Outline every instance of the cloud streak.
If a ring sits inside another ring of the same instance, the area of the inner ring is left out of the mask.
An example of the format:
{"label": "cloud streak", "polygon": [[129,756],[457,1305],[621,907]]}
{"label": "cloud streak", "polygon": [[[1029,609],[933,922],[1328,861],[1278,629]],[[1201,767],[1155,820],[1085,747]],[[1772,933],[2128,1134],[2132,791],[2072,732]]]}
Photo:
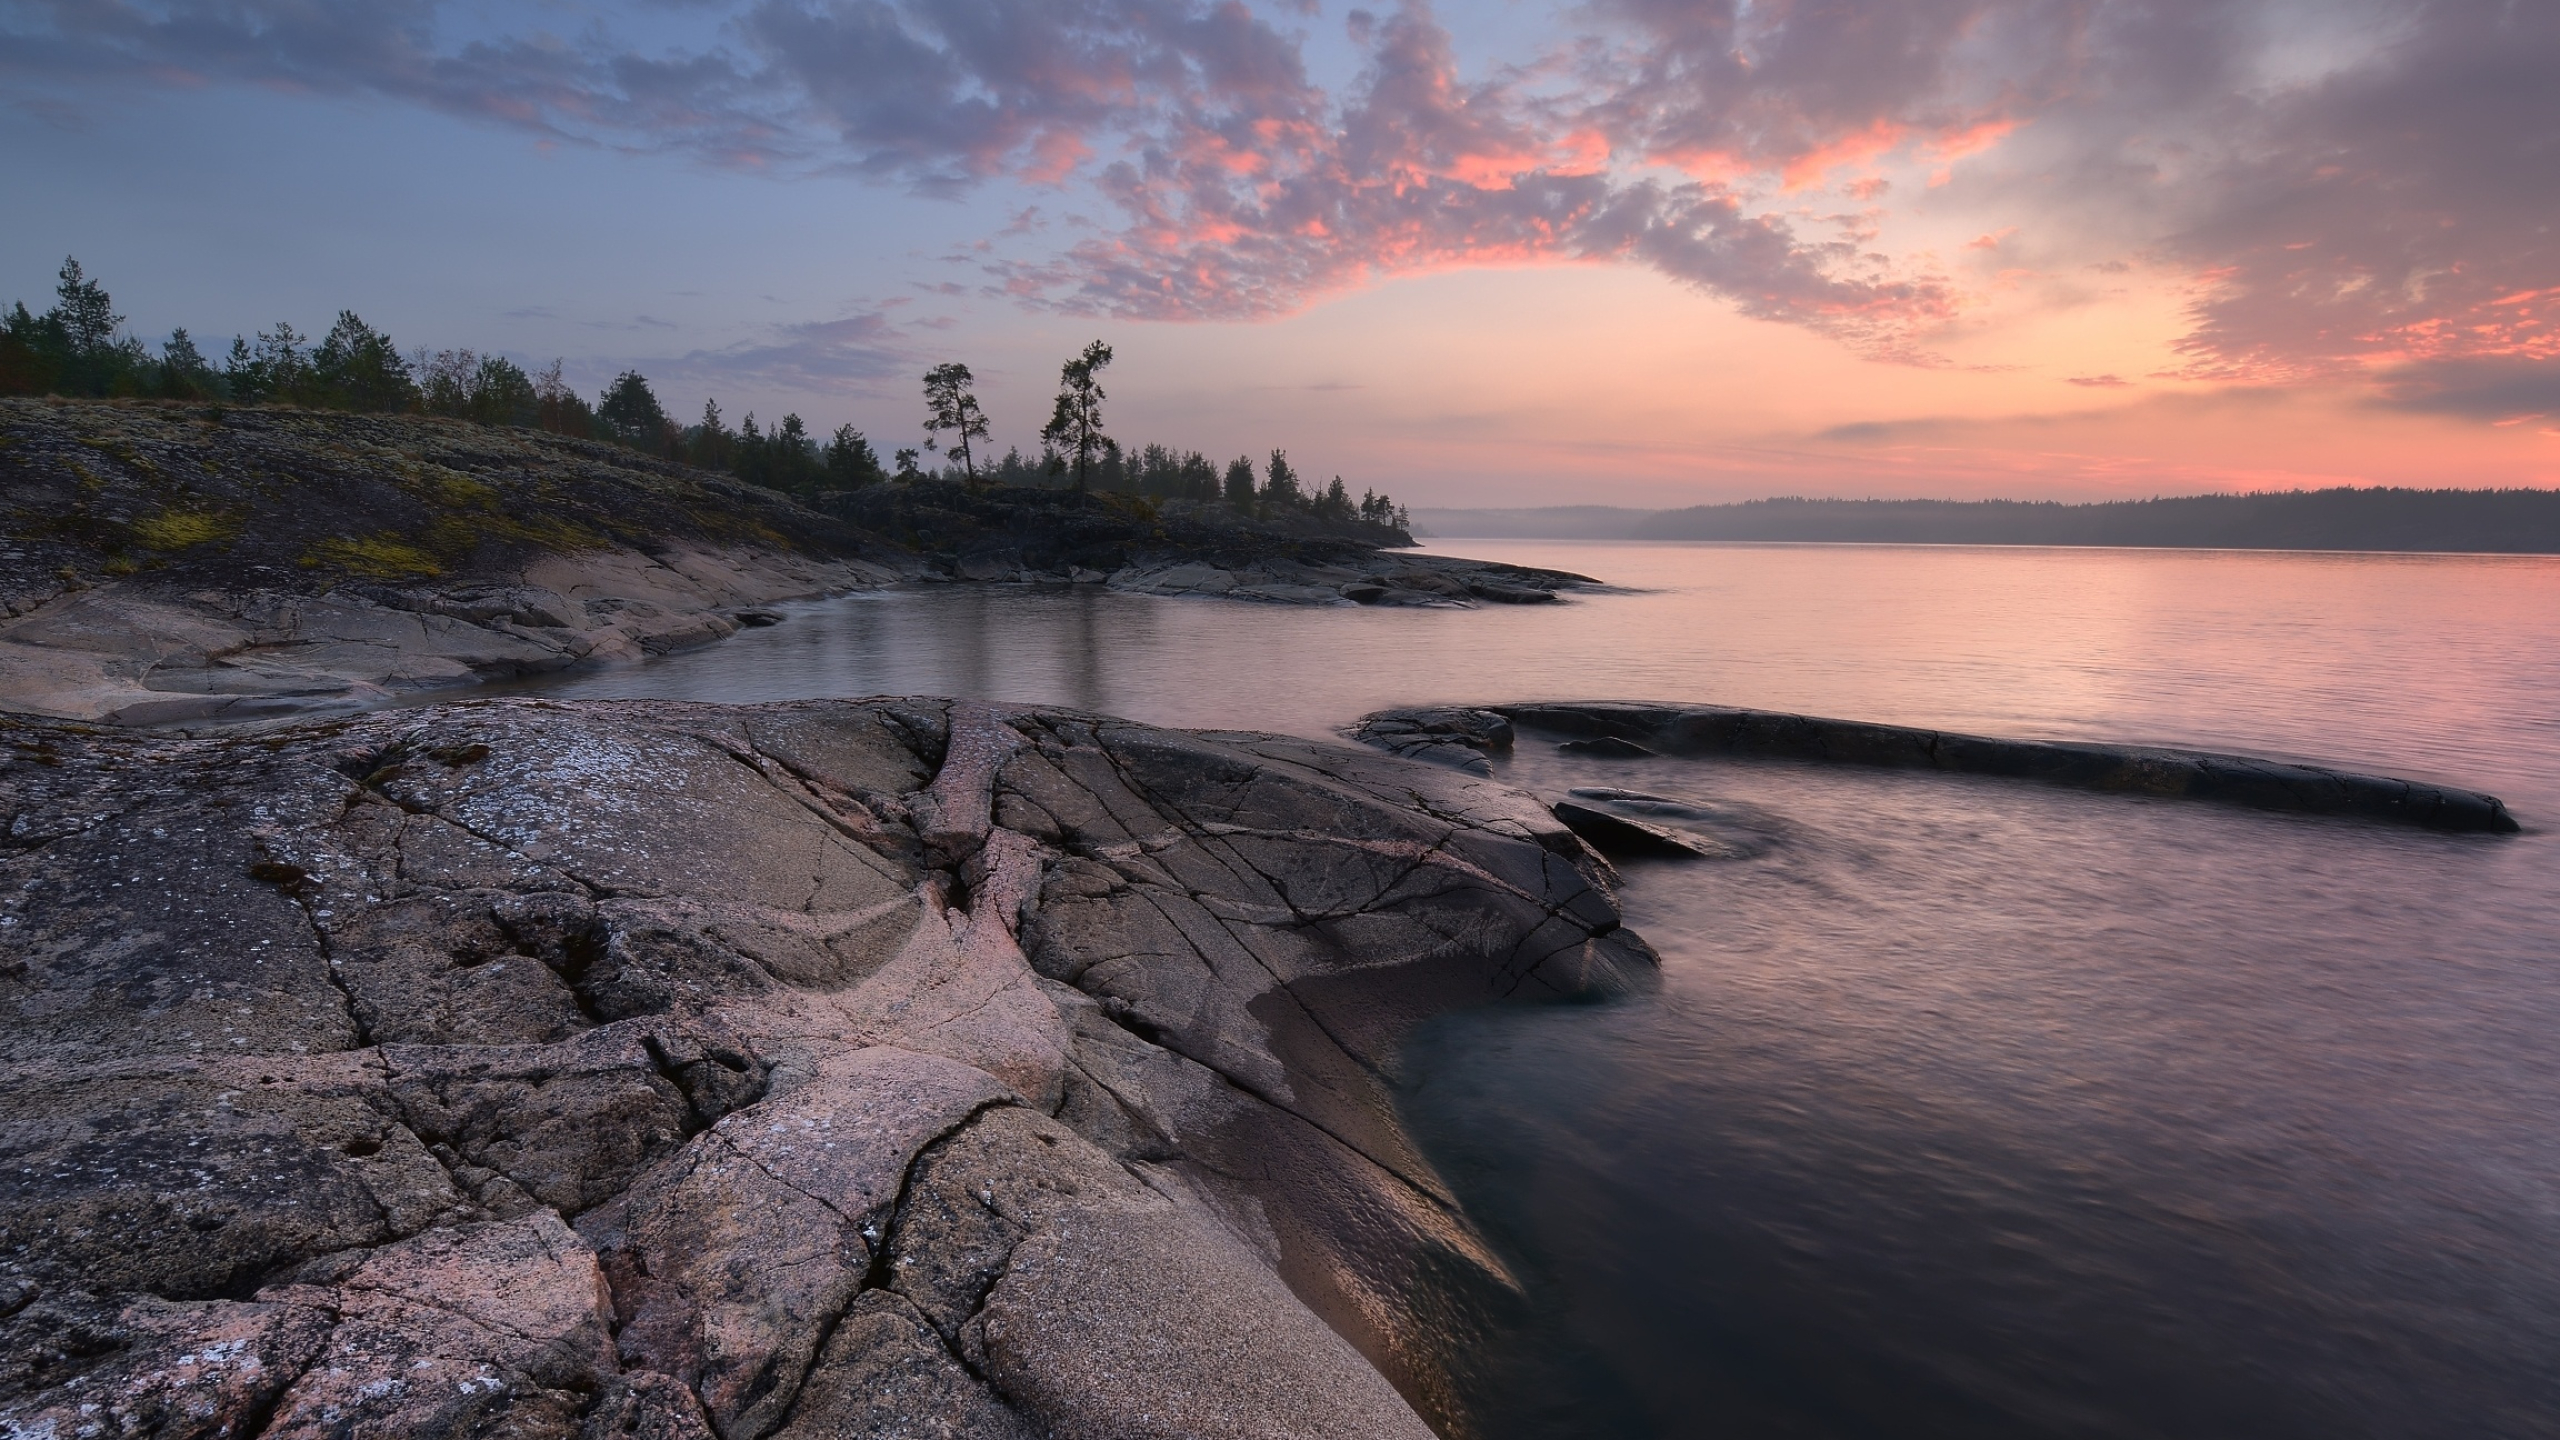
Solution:
{"label": "cloud streak", "polygon": [[648,57],[613,43],[599,32],[572,39],[546,34],[447,36],[439,0],[390,0],[346,6],[323,0],[7,0],[0,12],[0,81],[27,88],[79,82],[184,87],[224,82],[315,94],[372,94],[579,143],[617,143],[693,152],[724,160],[761,160],[796,153],[788,117],[759,105],[753,76],[715,50]]}
{"label": "cloud streak", "polygon": [[704,383],[743,384],[783,390],[836,390],[919,373],[925,361],[900,327],[881,313],[871,312],[831,321],[780,325],[757,338],[719,349],[697,349],[680,356],[649,362],[654,372]]}

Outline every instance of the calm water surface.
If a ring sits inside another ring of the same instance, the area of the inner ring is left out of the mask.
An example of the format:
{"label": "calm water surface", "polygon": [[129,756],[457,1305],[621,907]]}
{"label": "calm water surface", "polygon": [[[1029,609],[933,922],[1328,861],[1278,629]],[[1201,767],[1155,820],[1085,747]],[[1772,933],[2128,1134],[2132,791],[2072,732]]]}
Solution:
{"label": "calm water surface", "polygon": [[1049,590],[950,587],[796,606],[787,624],[662,662],[545,683],[544,693],[744,700],[899,691],[1072,704],[1166,724],[1255,726],[1314,735],[1389,703],[1583,697],[1708,701],[2024,735],[2151,740],[2351,764],[2493,790],[2527,822],[2523,837],[2450,837],[1960,778],[1752,763],[1572,761],[1529,745],[1508,777],[1551,798],[1573,785],[1618,784],[1701,802],[1758,853],[1747,861],[1627,870],[1625,908],[1666,961],[1659,993],[1610,1006],[1478,1012],[1435,1021],[1407,1053],[1408,1118],[1525,1284],[1526,1314],[1475,1375],[1493,1440],[1578,1436],[2560,1436],[2560,853],[2560,560],[1899,547],[1739,547],[1462,541],[1444,549],[1592,573],[1631,590],[1556,607],[1458,612],[1302,611]]}

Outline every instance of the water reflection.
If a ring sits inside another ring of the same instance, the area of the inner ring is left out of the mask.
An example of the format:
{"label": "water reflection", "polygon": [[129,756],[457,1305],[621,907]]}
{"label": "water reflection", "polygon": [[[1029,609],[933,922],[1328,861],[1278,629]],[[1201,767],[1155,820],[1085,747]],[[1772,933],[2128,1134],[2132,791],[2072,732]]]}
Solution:
{"label": "water reflection", "polygon": [[1412,1116],[1428,1149],[1531,1284],[1532,1324],[1480,1358],[1492,1440],[1604,1436],[2527,1436],[2560,1434],[2560,1132],[2560,860],[2547,827],[2560,820],[2560,563],[2548,559],[1467,543],[1454,549],[1601,574],[1647,593],[1483,612],[1295,610],[1055,589],[953,587],[795,606],[789,623],[658,663],[551,680],[545,693],[746,700],[929,692],[1070,705],[1167,724],[1260,727],[1313,735],[1389,703],[1616,695],[1745,705],[2018,734],[2143,739],[2327,760],[2501,793],[2531,831],[2507,840],[2443,836],[1944,777],[1749,764],[1600,766],[1528,750],[1510,773],[1543,793],[1615,783],[1709,804],[1766,840],[1756,859],[1628,870],[1628,917],[1667,957],[1662,993],[1638,1004],[1447,1016],[1408,1055]]}
{"label": "water reflection", "polygon": [[1665,989],[1655,1002],[1579,1012],[1485,1012],[1436,1021],[1408,1053],[1408,1111],[1427,1150],[1530,1280],[1534,1314],[1476,1376],[1493,1440],[1590,1436],[2524,1436],[2554,1434],[2560,1389],[2546,1352],[2560,1325],[2560,1070],[2547,1039],[2560,1024],[2559,923],[2543,841],[2481,841],[1922,775],[1852,775],[1790,766],[1570,761],[1530,752],[1513,774],[1542,791],[1593,780],[1786,817],[1761,858],[1722,865],[1628,867],[1627,915],[1666,954]]}
{"label": "water reflection", "polygon": [[715,647],[665,657],[640,665],[554,676],[490,689],[491,693],[529,692],[561,696],[694,699],[731,703],[883,693],[961,695],[1107,710],[1132,695],[1125,676],[1152,674],[1164,602],[1083,589],[953,586],[857,594],[842,599],[782,605],[784,624],[746,633]]}

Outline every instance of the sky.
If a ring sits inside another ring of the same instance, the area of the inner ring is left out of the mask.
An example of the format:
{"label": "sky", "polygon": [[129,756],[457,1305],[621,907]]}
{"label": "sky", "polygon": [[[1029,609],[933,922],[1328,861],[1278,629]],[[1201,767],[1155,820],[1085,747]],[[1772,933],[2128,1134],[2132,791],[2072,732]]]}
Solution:
{"label": "sky", "polygon": [[526,0],[0,0],[0,297],[44,308],[63,256],[75,254],[147,341],[184,325],[209,352],[281,320],[311,334],[350,308],[406,346],[554,359],[588,392],[636,367],[673,411],[856,424],[884,451],[922,440],[921,374],[947,359],[970,365],[1002,448],[1036,449],[1063,361],[1096,337],[1114,346],[1105,417],[1114,436],[1230,457],[1286,447],[1297,470],[1422,505],[1687,504],[1775,495],[2093,498],[2343,485],[2560,487],[2560,3],[2518,0],[1499,0],[1347,6],[1324,0]]}

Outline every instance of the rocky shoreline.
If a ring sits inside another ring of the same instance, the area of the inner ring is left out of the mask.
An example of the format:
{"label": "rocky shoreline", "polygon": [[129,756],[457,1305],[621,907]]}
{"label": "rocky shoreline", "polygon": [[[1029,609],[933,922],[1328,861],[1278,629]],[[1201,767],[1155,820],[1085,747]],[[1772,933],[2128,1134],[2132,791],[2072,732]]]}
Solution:
{"label": "rocky shoreline", "polygon": [[[1487,757],[1510,753],[1521,727],[1539,732],[1564,752],[1605,759],[1751,757],[1985,775],[2095,791],[2208,801],[2264,810],[2345,817],[2457,833],[2514,834],[2522,827],[2497,797],[2457,787],[2249,756],[2151,746],[2011,739],[1732,707],[1616,701],[1575,701],[1467,707],[1411,707],[1373,713],[1347,728],[1346,736],[1392,754],[1482,775],[1493,773]],[[1588,840],[1603,832],[1634,841],[1615,818],[1576,827]]]}
{"label": "rocky shoreline", "polygon": [[1243,521],[1211,507],[1156,507],[1130,498],[915,482],[819,497],[812,504],[608,445],[430,418],[132,403],[0,400],[0,515],[12,538],[0,545],[0,709],[121,725],[201,725],[365,708],[403,694],[643,658],[779,620],[773,602],[922,582],[1095,584],[1130,593],[1296,604],[1415,606],[1551,603],[1585,577],[1397,550],[1408,538],[1381,525]]}
{"label": "rocky shoreline", "polygon": [[1648,981],[1651,952],[1619,927],[1607,866],[1531,797],[1459,771],[1279,736],[1166,731],[1062,710],[906,699],[737,706],[484,701],[190,740],[29,721],[4,728],[0,991],[11,1003],[0,1108],[0,1421],[12,1434],[683,1436],[1464,1436],[1476,1428],[1449,1374],[1518,1290],[1404,1134],[1387,1096],[1397,1042],[1416,1022],[1456,1005],[1616,993]]}
{"label": "rocky shoreline", "polygon": [[778,622],[771,602],[891,584],[899,577],[878,566],[774,552],[665,550],[657,554],[609,550],[540,558],[516,576],[433,587],[342,584],[314,593],[261,585],[176,587],[116,582],[67,592],[0,626],[0,708],[55,718],[129,726],[205,725],[368,707],[408,693],[640,659],[727,638],[744,626]]}
{"label": "rocky shoreline", "polygon": [[1600,759],[1750,755],[1936,767],[2302,810],[2400,785],[2392,805],[2328,811],[2428,825],[2506,811],[2489,797],[2241,759],[1955,736],[1708,707],[1598,702],[1381,711],[1351,728],[1368,749],[1256,733],[1171,731],[1062,709],[915,698],[728,705],[485,700],[189,737],[44,721],[0,721],[0,1068],[0,1432],[14,1435],[688,1437],[1467,1437],[1481,1430],[1462,1379],[1489,1336],[1516,1330],[1528,1299],[1404,1130],[1393,1099],[1399,1045],[1418,1023],[1460,1006],[1605,998],[1649,985],[1653,953],[1621,926],[1608,854],[1730,861],[1754,852],[1712,814],[1636,791],[1587,786],[1552,808],[1483,772],[1525,737]]}

